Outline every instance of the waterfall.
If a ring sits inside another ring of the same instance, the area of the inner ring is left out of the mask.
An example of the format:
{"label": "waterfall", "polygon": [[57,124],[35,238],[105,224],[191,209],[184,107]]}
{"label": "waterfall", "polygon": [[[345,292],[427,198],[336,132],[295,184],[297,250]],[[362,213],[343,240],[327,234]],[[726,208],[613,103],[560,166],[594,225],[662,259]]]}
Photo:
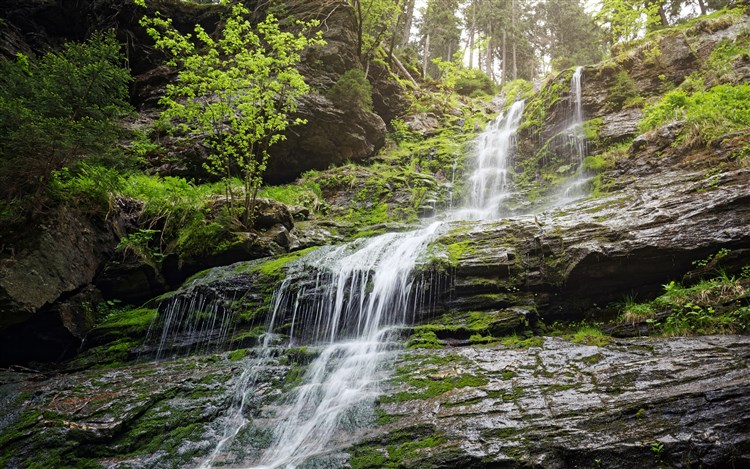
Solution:
{"label": "waterfall", "polygon": [[483,220],[495,218],[499,215],[502,208],[502,203],[511,195],[512,183],[512,168],[516,142],[516,132],[521,122],[525,104],[522,100],[515,102],[506,113],[494,120],[477,138],[475,153],[475,169],[469,178],[470,190],[466,207],[452,214],[454,219],[471,220]]}
{"label": "waterfall", "polygon": [[583,67],[578,66],[575,70],[570,83],[570,93],[572,98],[571,105],[571,114],[569,132],[570,143],[572,147],[580,170],[586,151],[586,147],[585,136],[583,126],[582,95],[581,79]]}
{"label": "waterfall", "polygon": [[571,150],[572,155],[571,164],[576,164],[576,170],[575,177],[564,187],[558,203],[563,204],[582,197],[588,194],[588,184],[590,180],[584,173],[583,166],[583,161],[587,152],[584,128],[584,119],[582,107],[582,75],[583,67],[578,66],[575,70],[570,81],[570,109],[568,114],[566,130],[567,140],[567,145]]}
{"label": "waterfall", "polygon": [[[419,274],[419,263],[429,244],[445,223],[434,222],[422,229],[404,233],[390,233],[333,247],[323,247],[291,263],[286,278],[273,295],[269,325],[263,349],[256,358],[247,359],[232,409],[227,417],[220,441],[201,467],[210,468],[221,460],[226,447],[248,423],[245,413],[247,402],[251,399],[258,376],[256,371],[270,356],[270,339],[277,324],[288,326],[289,344],[315,344],[321,347],[320,355],[310,364],[301,382],[281,405],[278,414],[269,419],[274,428],[273,441],[255,463],[256,468],[292,468],[330,452],[336,445],[337,433],[349,433],[368,422],[362,418],[379,394],[378,384],[391,355],[397,348],[399,327],[413,323],[418,312],[430,308],[437,281],[427,273]],[[524,105],[522,101],[513,104],[507,113],[489,125],[477,140],[475,169],[471,178],[471,192],[468,207],[449,214],[447,218],[478,220],[497,217],[502,202],[511,188],[510,167],[515,146],[515,133],[520,123]]]}

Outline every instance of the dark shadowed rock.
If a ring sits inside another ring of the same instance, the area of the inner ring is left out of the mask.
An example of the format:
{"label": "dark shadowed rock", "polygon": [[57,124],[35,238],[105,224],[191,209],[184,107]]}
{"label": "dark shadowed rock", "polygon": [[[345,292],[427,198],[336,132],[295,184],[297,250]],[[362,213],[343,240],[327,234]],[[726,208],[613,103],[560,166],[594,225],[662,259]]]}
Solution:
{"label": "dark shadowed rock", "polygon": [[306,124],[291,127],[286,140],[271,147],[266,178],[270,181],[280,182],[292,180],[303,172],[312,169],[325,169],[334,164],[338,164],[348,161],[361,161],[371,156],[385,144],[386,128],[382,118],[376,114],[359,108],[343,109],[338,107],[326,97],[318,94],[312,94],[301,98],[297,116],[307,120]]}
{"label": "dark shadowed rock", "polygon": [[27,319],[44,307],[51,304],[66,294],[72,294],[92,282],[103,259],[111,254],[116,244],[114,235],[108,228],[66,208],[62,208],[48,218],[38,228],[36,233],[30,233],[30,240],[22,250],[0,260],[0,329]]}

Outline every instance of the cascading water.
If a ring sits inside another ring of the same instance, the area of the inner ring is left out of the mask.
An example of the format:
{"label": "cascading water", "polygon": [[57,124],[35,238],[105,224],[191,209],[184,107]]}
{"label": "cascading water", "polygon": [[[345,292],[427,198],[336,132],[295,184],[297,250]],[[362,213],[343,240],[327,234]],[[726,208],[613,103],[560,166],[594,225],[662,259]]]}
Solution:
{"label": "cascading water", "polygon": [[507,112],[488,125],[487,129],[478,136],[476,147],[476,166],[469,180],[471,184],[468,201],[466,207],[453,213],[451,217],[455,219],[468,220],[483,220],[495,218],[500,215],[502,204],[511,193],[512,183],[512,166],[516,140],[516,132],[520,124],[525,105],[523,99],[514,103]]}
{"label": "cascading water", "polygon": [[[323,346],[319,356],[309,365],[301,383],[269,422],[274,428],[272,443],[255,463],[256,468],[294,468],[335,448],[337,435],[344,427],[350,432],[364,422],[361,416],[378,395],[378,383],[390,355],[397,347],[398,327],[412,323],[417,312],[431,308],[430,289],[440,282],[426,274],[418,275],[417,267],[428,245],[444,224],[435,221],[425,228],[407,233],[391,233],[338,246],[321,248],[291,264],[286,278],[274,294],[270,322],[263,349],[257,357],[247,361],[233,409],[227,417],[222,437],[214,451],[201,467],[209,468],[222,459],[222,453],[248,422],[244,414],[246,405],[254,391],[257,375],[255,371],[270,355],[269,341],[276,324],[285,324],[289,331],[289,343],[319,344]],[[478,220],[497,217],[501,203],[510,189],[509,165],[524,104],[517,101],[506,115],[492,123],[479,138],[476,150],[476,168],[471,178],[472,189],[468,208],[450,213],[448,218]]]}
{"label": "cascading water", "polygon": [[582,104],[582,75],[583,67],[578,66],[575,70],[571,79],[570,86],[570,110],[567,121],[566,135],[567,135],[567,145],[571,149],[572,159],[571,163],[576,165],[576,171],[574,179],[565,187],[561,199],[561,203],[566,203],[584,196],[588,193],[587,184],[589,180],[584,173],[583,168],[583,161],[587,153],[586,144]]}
{"label": "cascading water", "polygon": [[580,169],[586,152],[586,144],[583,126],[582,93],[581,81],[583,68],[579,66],[575,70],[571,80],[570,94],[573,98],[571,105],[571,114],[569,132],[570,143],[574,150],[574,156],[576,157],[578,166]]}

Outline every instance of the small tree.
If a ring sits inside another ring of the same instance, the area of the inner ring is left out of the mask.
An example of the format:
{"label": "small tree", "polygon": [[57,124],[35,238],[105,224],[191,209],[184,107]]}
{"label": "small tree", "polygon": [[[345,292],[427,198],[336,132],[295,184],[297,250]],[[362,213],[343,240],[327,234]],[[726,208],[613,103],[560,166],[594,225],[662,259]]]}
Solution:
{"label": "small tree", "polygon": [[[167,86],[166,94],[159,102],[167,107],[162,114],[163,120],[176,124],[173,130],[200,135],[215,152],[205,165],[208,171],[224,178],[230,213],[237,204],[231,182],[234,177],[240,178],[244,186],[242,224],[249,228],[254,218],[256,196],[267,165],[269,147],[285,138],[283,133],[289,125],[306,123],[301,118],[291,119],[288,115],[297,110],[297,99],[308,91],[309,87],[295,66],[300,62],[300,51],[310,46],[324,44],[320,32],[308,38],[309,30],[317,26],[318,21],[296,22],[299,33],[281,31],[277,19],[271,14],[254,28],[248,19],[249,11],[243,4],[234,4],[217,41],[198,24],[194,29],[194,35],[181,33],[174,28],[170,19],[161,17],[157,11],[155,17],[144,17],[141,21],[158,48],[170,54],[168,65],[180,68],[177,81]],[[138,4],[145,7],[144,0],[137,0]]]}

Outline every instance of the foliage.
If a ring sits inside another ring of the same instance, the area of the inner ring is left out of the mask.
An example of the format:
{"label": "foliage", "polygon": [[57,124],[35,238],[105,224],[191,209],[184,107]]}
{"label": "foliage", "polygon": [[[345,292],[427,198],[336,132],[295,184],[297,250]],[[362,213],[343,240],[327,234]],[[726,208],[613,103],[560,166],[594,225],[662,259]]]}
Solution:
{"label": "foliage", "polygon": [[72,204],[82,209],[87,207],[94,211],[106,211],[111,207],[113,195],[122,187],[124,180],[120,172],[116,169],[84,161],[70,168],[66,167],[53,173],[49,185],[49,191],[52,197]]}
{"label": "foliage", "polygon": [[620,322],[633,324],[644,321],[653,325],[658,333],[671,336],[682,335],[728,333],[742,333],[750,330],[750,308],[743,301],[747,291],[750,268],[744,268],[739,277],[730,276],[720,271],[715,277],[688,286],[672,281],[664,286],[664,293],[652,301],[643,303],[637,303],[631,300],[626,300],[620,318]]}
{"label": "foliage", "polygon": [[727,133],[745,128],[750,126],[750,84],[733,85],[725,84],[717,86],[705,91],[700,90],[690,93],[681,88],[676,89],[668,93],[657,103],[645,108],[643,119],[640,124],[640,131],[647,131],[677,120],[685,121],[685,130],[682,136],[684,144],[708,142]]}
{"label": "foliage", "polygon": [[49,52],[39,59],[19,54],[15,61],[0,59],[0,198],[8,201],[21,198],[27,194],[33,194],[33,200],[29,200],[35,213],[41,209],[41,198],[48,182],[55,172],[95,155],[100,155],[113,151],[113,143],[121,130],[115,120],[131,110],[127,100],[130,75],[123,66],[124,58],[113,34],[92,36],[86,43],[67,43],[60,52]]}
{"label": "foliage", "polygon": [[[457,0],[428,0],[422,10],[422,14],[419,23],[420,42],[423,48],[422,53],[429,60],[427,72],[430,76],[443,78],[445,72],[436,61],[449,62],[453,61],[455,55],[460,49],[459,43],[461,35],[460,20],[457,15],[459,3]],[[429,35],[429,44],[426,41]],[[430,50],[425,50],[428,45]]]}
{"label": "foliage", "polygon": [[349,4],[353,7],[355,15],[357,35],[357,50],[362,63],[367,63],[372,59],[380,46],[397,25],[400,12],[399,2],[392,0],[348,0]]}
{"label": "foliage", "polygon": [[165,177],[149,176],[142,174],[132,174],[125,179],[119,192],[121,196],[142,201],[141,214],[141,224],[149,229],[158,227],[162,233],[162,237],[173,238],[181,227],[187,225],[190,218],[200,212],[206,202],[212,197],[222,192],[222,186],[218,184],[211,184],[197,185],[182,178],[169,176]]}
{"label": "foliage", "polygon": [[232,6],[231,14],[226,18],[218,40],[214,39],[199,25],[195,25],[194,36],[181,34],[172,24],[171,19],[145,17],[141,21],[155,42],[156,48],[168,52],[172,58],[167,64],[179,68],[178,80],[168,85],[166,94],[160,101],[165,107],[161,120],[175,124],[173,131],[203,135],[206,142],[215,151],[206,164],[207,170],[224,178],[230,214],[237,202],[231,179],[238,176],[243,182],[242,224],[247,227],[252,225],[256,198],[267,163],[269,147],[285,138],[283,133],[290,124],[303,124],[303,119],[290,119],[289,114],[297,109],[297,98],[309,90],[296,66],[301,61],[300,50],[323,43],[320,32],[311,37],[305,36],[318,22],[295,23],[302,30],[297,34],[281,31],[277,19],[270,14],[254,28],[248,18],[249,10],[239,2]]}
{"label": "foliage", "polygon": [[372,86],[361,69],[355,68],[347,71],[341,76],[327,94],[334,103],[344,105],[343,107],[355,106],[368,111],[372,111]]}
{"label": "foliage", "polygon": [[302,175],[299,181],[293,184],[280,185],[274,186],[265,186],[261,188],[258,195],[278,201],[287,205],[300,205],[306,207],[312,212],[327,213],[328,207],[323,196],[321,187],[315,179],[316,175],[316,171],[309,171]]}
{"label": "foliage", "polygon": [[659,14],[660,2],[645,2],[641,0],[600,0],[599,4],[600,8],[595,17],[596,21],[608,32],[612,43],[625,42],[635,39],[647,29],[659,24],[661,20]]}
{"label": "foliage", "polygon": [[155,237],[159,232],[158,230],[148,229],[140,229],[136,231],[123,236],[118,243],[117,250],[121,252],[131,252],[144,262],[151,265],[155,268],[159,268],[164,257],[159,247],[158,243],[155,243]]}
{"label": "foliage", "polygon": [[506,100],[505,105],[506,109],[510,107],[514,102],[522,99],[525,100],[533,96],[534,91],[533,88],[533,83],[522,79],[517,79],[507,83],[503,86],[502,91],[505,95]]}
{"label": "foliage", "polygon": [[608,100],[615,109],[617,109],[625,105],[626,102],[638,96],[638,92],[635,81],[633,80],[625,70],[620,70],[614,75],[612,83],[608,91]]}
{"label": "foliage", "polygon": [[479,69],[467,69],[456,78],[455,83],[455,91],[459,94],[465,96],[477,97],[481,95],[495,95],[495,83],[487,74]]}
{"label": "foliage", "polygon": [[578,0],[548,0],[540,3],[538,8],[539,21],[540,33],[545,35],[547,39],[546,55],[550,57],[553,70],[564,70],[572,67],[592,64],[600,61],[604,54],[605,32],[600,26],[596,24],[591,15],[586,12],[585,3]]}
{"label": "foliage", "polygon": [[599,346],[607,345],[611,340],[611,338],[603,333],[599,328],[593,325],[583,324],[575,333],[572,338],[572,342],[588,345]]}

